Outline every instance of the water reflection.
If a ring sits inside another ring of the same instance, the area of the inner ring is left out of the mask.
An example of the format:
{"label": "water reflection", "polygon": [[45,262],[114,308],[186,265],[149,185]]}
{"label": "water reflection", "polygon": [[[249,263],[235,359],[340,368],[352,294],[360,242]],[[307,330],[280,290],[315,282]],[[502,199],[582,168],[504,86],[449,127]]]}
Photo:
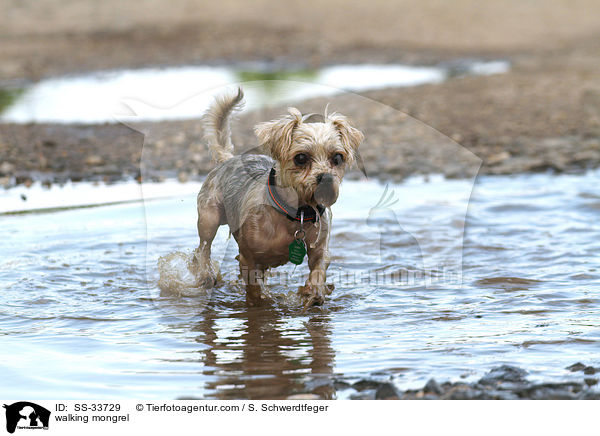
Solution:
{"label": "water reflection", "polygon": [[[222,399],[246,399],[285,398],[293,394],[310,392],[329,399],[334,398],[333,378],[327,376],[333,374],[335,354],[331,341],[332,333],[329,314],[318,314],[305,318],[289,317],[276,308],[249,308],[224,316],[221,309],[209,306],[203,313],[203,320],[195,325],[193,330],[201,333],[196,340],[208,346],[201,351],[205,368],[203,372],[209,379],[205,386],[207,397]],[[232,324],[239,327],[231,329]]]}
{"label": "water reflection", "polygon": [[[23,123],[29,122],[88,123],[116,122],[115,115],[124,120],[134,111],[138,120],[186,119],[200,117],[212,99],[211,89],[240,82],[246,83],[247,108],[257,108],[319,96],[332,95],[344,90],[358,91],[394,86],[414,86],[427,83],[439,83],[452,75],[450,66],[416,66],[383,64],[379,65],[335,65],[316,70],[273,70],[267,65],[239,65],[234,67],[214,66],[188,66],[131,70],[101,71],[84,75],[49,78],[22,89],[0,91],[0,121]],[[472,60],[463,62],[465,74],[498,74],[508,72],[509,64],[504,61],[481,62]]]}

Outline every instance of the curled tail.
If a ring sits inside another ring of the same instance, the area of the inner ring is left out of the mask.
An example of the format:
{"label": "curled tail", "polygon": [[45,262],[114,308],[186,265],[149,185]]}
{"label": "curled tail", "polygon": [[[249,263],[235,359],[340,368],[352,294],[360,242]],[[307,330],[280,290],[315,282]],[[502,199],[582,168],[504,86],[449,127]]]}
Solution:
{"label": "curled tail", "polygon": [[230,119],[232,112],[240,110],[243,106],[243,99],[244,95],[242,89],[238,88],[236,93],[229,92],[217,97],[206,112],[204,120],[205,139],[206,139],[214,161],[218,163],[225,161],[233,157],[234,147],[231,141]]}

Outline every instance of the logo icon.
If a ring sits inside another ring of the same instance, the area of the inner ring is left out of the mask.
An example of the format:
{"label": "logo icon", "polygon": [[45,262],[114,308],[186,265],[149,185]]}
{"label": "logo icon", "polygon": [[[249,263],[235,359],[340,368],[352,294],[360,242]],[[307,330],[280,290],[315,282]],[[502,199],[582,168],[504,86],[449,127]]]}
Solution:
{"label": "logo icon", "polygon": [[6,410],[6,428],[9,433],[14,433],[17,428],[22,429],[48,429],[50,416],[51,412],[45,408],[34,403],[22,401],[23,402],[17,402],[10,405],[2,405]]}

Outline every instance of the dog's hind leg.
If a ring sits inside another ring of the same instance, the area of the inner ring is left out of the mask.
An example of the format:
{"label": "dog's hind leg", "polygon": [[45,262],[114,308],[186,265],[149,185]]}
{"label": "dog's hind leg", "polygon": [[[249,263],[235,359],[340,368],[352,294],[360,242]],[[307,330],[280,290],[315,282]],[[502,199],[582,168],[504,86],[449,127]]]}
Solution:
{"label": "dog's hind leg", "polygon": [[198,218],[197,225],[200,242],[194,256],[195,271],[198,285],[205,287],[211,287],[215,285],[217,280],[217,271],[211,260],[211,246],[219,226],[225,223],[225,215],[221,204],[216,199],[207,199],[201,190],[198,199]]}

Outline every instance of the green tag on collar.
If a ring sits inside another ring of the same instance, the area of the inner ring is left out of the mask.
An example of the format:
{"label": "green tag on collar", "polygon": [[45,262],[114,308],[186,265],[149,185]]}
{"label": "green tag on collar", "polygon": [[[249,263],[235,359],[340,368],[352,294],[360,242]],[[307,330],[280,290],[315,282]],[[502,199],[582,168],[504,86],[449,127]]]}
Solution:
{"label": "green tag on collar", "polygon": [[304,241],[300,239],[294,239],[289,246],[289,260],[296,265],[302,264],[304,257],[306,253],[306,247]]}

